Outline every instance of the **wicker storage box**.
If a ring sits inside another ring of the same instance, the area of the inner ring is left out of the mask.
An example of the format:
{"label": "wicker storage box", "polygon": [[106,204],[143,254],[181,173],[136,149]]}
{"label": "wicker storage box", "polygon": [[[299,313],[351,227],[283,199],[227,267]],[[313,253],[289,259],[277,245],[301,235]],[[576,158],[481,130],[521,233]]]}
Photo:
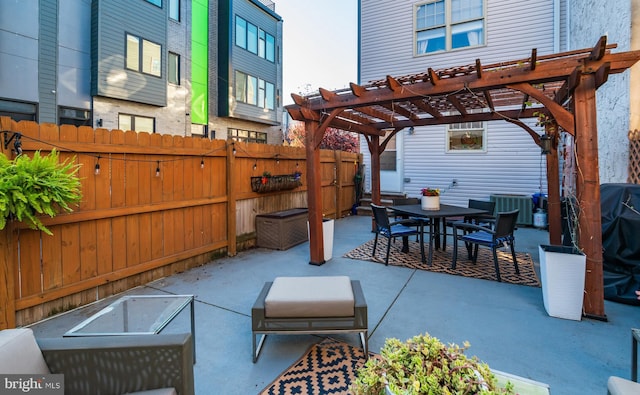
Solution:
{"label": "wicker storage box", "polygon": [[307,232],[308,208],[296,208],[272,213],[257,215],[256,218],[257,246],[261,247],[281,250],[285,250],[308,240]]}

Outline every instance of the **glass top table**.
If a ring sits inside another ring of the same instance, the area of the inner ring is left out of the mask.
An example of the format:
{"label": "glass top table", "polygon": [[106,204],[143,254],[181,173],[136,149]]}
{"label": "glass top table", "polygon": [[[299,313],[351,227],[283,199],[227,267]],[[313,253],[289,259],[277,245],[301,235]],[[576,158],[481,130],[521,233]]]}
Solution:
{"label": "glass top table", "polygon": [[96,336],[141,335],[158,334],[179,314],[188,306],[190,306],[191,332],[194,349],[194,364],[195,362],[195,338],[194,295],[127,295],[118,299],[68,331],[62,336],[67,337]]}

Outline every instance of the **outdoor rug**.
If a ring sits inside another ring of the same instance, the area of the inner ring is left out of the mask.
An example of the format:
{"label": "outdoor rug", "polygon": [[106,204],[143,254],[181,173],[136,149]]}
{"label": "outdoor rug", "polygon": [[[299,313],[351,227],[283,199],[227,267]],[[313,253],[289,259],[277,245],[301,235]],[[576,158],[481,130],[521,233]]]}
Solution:
{"label": "outdoor rug", "polygon": [[[419,242],[409,240],[409,253],[402,253],[402,241],[399,239],[392,243],[389,259],[389,265],[405,267],[449,274],[496,281],[496,277],[492,254],[490,249],[480,247],[477,261],[475,265],[467,258],[467,249],[459,245],[456,269],[451,269],[452,257],[452,246],[448,245],[446,251],[434,249],[433,253],[432,266],[422,263]],[[535,271],[533,262],[529,254],[516,252],[517,260],[520,274],[515,273],[510,251],[498,249],[498,257],[502,282],[531,286],[540,287],[540,282]],[[387,238],[379,239],[375,259],[372,255],[374,240],[369,241],[346,253],[345,257],[358,260],[371,261],[384,264],[387,245]],[[428,258],[428,245],[425,245],[425,254]]]}
{"label": "outdoor rug", "polygon": [[333,394],[349,394],[348,390],[352,382],[356,377],[357,370],[366,362],[363,349],[355,347],[334,339],[327,338],[310,347],[304,355],[267,386],[259,395],[310,395]]}

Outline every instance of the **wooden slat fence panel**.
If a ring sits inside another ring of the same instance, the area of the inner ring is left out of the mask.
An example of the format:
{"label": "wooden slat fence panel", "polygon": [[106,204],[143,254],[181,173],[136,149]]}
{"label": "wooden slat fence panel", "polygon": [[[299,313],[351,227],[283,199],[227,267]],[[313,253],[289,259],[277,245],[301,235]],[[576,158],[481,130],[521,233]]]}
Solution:
{"label": "wooden slat fence panel", "polygon": [[[60,153],[60,159],[71,158],[79,164],[83,199],[73,213],[43,219],[43,223],[55,234],[51,237],[14,222],[1,232],[6,247],[0,265],[12,280],[5,278],[5,287],[11,294],[0,293],[0,327],[29,324],[50,314],[90,302],[167,275],[208,262],[213,251],[236,251],[229,246],[229,224],[233,226],[230,233],[242,237],[233,242],[249,245],[255,242],[255,215],[306,205],[307,180],[304,148],[234,142],[235,154],[231,160],[230,142],[218,140],[112,130],[22,122],[17,123],[0,116],[3,129],[22,133],[23,150],[27,156],[39,149],[44,156],[55,147]],[[352,194],[353,163],[360,155],[321,151],[324,215],[331,217],[347,212],[353,203],[347,196]],[[292,190],[263,193],[252,192],[250,180],[252,176],[261,176],[264,170],[276,175],[302,172],[302,186]],[[235,207],[234,222],[228,219],[229,207]],[[228,183],[226,176],[231,168],[234,179]],[[99,174],[95,174],[96,163],[100,168]],[[11,150],[2,149],[11,158]]]}

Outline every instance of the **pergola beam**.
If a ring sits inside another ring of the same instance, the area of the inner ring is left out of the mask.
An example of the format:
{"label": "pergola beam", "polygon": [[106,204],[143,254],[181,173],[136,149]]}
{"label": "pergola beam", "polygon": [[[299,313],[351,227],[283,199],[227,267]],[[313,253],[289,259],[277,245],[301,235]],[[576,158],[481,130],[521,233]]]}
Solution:
{"label": "pergola beam", "polygon": [[520,83],[527,83],[534,85],[555,82],[561,83],[577,68],[583,68],[583,72],[593,72],[606,63],[610,63],[610,73],[618,73],[625,70],[635,63],[640,54],[640,50],[613,54],[605,54],[601,59],[584,64],[583,59],[574,57],[539,62],[534,70],[523,67],[513,67],[502,70],[497,68],[490,73],[483,73],[480,80],[475,73],[449,78],[438,79],[436,72],[429,68],[430,82],[417,82],[411,85],[411,89],[403,89],[396,91],[389,89],[368,89],[352,83],[351,88],[352,94],[347,93],[336,95],[331,101],[319,100],[309,100],[305,105],[314,110],[327,109],[339,107],[355,108],[369,105],[374,102],[378,105],[395,101],[413,100],[419,98],[450,95],[465,87],[475,92],[482,92]]}

